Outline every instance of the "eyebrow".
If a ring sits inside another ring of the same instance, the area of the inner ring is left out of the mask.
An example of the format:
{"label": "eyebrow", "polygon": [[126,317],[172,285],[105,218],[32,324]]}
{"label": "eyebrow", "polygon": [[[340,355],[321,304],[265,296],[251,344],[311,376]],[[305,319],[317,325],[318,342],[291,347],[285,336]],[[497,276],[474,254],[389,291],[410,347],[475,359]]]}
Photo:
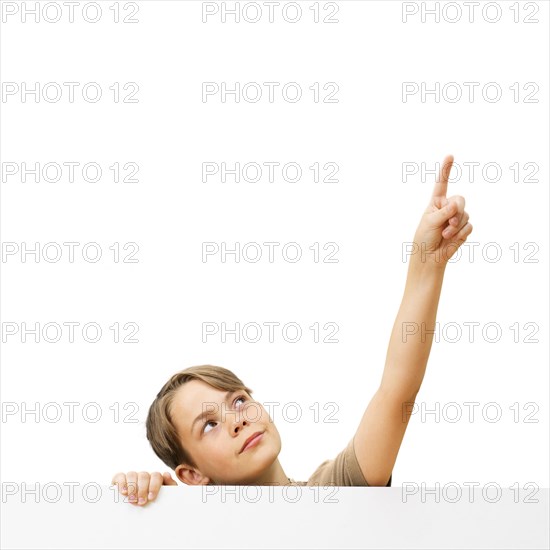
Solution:
{"label": "eyebrow", "polygon": [[[191,433],[193,434],[194,429],[197,422],[208,416],[215,413],[213,411],[209,409],[210,410],[204,411],[196,417],[192,424],[191,429]],[[224,397],[224,400],[226,404],[228,403],[229,399],[236,391],[237,390],[231,390],[226,393]],[[211,402],[208,403],[211,404]]]}

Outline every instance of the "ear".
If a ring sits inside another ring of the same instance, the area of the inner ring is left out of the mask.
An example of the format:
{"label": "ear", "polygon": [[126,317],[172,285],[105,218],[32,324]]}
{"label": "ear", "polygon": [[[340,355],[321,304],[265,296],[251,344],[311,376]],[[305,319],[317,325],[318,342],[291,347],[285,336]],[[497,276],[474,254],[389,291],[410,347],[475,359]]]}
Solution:
{"label": "ear", "polygon": [[209,477],[204,476],[197,470],[186,465],[182,464],[177,466],[175,470],[176,475],[181,482],[190,485],[207,485],[210,481]]}

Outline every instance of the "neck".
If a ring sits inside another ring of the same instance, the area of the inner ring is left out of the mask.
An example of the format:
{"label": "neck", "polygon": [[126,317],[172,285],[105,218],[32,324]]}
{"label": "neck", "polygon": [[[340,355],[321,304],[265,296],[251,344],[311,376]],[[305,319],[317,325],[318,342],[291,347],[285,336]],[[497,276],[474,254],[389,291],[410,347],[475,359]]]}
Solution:
{"label": "neck", "polygon": [[269,468],[262,473],[262,475],[254,479],[250,484],[253,485],[288,485],[291,483],[288,478],[279,462],[277,458]]}

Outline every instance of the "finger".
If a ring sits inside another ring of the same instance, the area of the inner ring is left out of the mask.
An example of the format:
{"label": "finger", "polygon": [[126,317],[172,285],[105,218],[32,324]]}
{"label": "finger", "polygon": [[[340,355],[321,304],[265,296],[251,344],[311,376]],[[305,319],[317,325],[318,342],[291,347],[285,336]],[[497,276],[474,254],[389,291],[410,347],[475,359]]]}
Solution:
{"label": "finger", "polygon": [[469,213],[465,212],[461,219],[459,226],[452,226],[450,225],[446,227],[442,233],[442,236],[447,239],[451,238],[452,236],[456,234],[465,226],[469,219]]}
{"label": "finger", "polygon": [[176,486],[178,485],[176,481],[172,478],[170,473],[169,472],[165,472],[163,475],[163,485],[172,485]]}
{"label": "finger", "polygon": [[154,472],[151,476],[149,487],[148,500],[154,500],[157,496],[161,486],[164,484],[164,479],[163,475],[159,472]]}
{"label": "finger", "polygon": [[163,475],[159,472],[153,472],[150,479],[149,486],[149,491],[147,497],[148,501],[151,501],[155,499],[161,486],[163,485]]}
{"label": "finger", "polygon": [[445,206],[433,212],[428,215],[431,223],[435,227],[440,227],[446,224],[448,220],[456,214],[457,210],[457,204],[454,200],[451,201]]}
{"label": "finger", "polygon": [[462,227],[463,223],[463,219],[465,204],[465,198],[459,195],[454,195],[447,200],[450,201],[455,201],[457,204],[457,211],[456,215],[449,220],[449,224],[454,226],[458,228]]}
{"label": "finger", "polygon": [[149,493],[149,484],[151,477],[148,472],[139,472],[138,477],[138,489],[137,493],[138,501],[137,499],[138,506],[142,506],[147,503],[147,496]]}
{"label": "finger", "polygon": [[458,243],[459,247],[463,242],[465,242],[469,234],[473,231],[473,227],[471,223],[466,223],[458,232],[452,239],[452,241]]}
{"label": "finger", "polygon": [[132,503],[137,502],[137,489],[138,475],[135,471],[131,471],[126,474],[128,499]]}
{"label": "finger", "polygon": [[441,199],[446,197],[447,191],[447,187],[449,175],[454,159],[453,155],[447,155],[444,160],[439,172],[433,191],[432,197],[435,199]]}
{"label": "finger", "polygon": [[112,485],[117,485],[119,492],[123,494],[127,494],[126,477],[127,476],[123,473],[117,473],[113,478],[111,484]]}

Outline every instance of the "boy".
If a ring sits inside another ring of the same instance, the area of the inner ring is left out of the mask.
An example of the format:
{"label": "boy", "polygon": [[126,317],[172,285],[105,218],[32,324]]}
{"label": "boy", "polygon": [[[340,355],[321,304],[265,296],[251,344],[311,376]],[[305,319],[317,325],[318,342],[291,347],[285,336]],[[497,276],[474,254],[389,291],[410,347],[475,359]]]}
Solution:
{"label": "boy", "polygon": [[[416,230],[404,294],[391,334],[381,383],[363,415],[355,434],[346,447],[334,460],[325,460],[306,482],[296,482],[287,476],[277,458],[281,448],[281,438],[263,405],[251,398],[252,391],[230,370],[210,365],[192,367],[173,375],[160,391],[150,407],[146,423],[148,439],[158,457],[173,470],[180,481],[189,485],[286,485],[391,486],[392,471],[410,418],[403,419],[403,411],[411,409],[422,382],[431,347],[439,298],[447,263],[473,230],[462,196],[446,197],[448,178],[454,159],[450,154],[444,160],[429,203]],[[143,505],[154,499],[162,485],[178,485],[169,473],[128,472],[116,474],[112,481],[132,504]],[[413,321],[425,329],[402,339],[402,325]]]}

